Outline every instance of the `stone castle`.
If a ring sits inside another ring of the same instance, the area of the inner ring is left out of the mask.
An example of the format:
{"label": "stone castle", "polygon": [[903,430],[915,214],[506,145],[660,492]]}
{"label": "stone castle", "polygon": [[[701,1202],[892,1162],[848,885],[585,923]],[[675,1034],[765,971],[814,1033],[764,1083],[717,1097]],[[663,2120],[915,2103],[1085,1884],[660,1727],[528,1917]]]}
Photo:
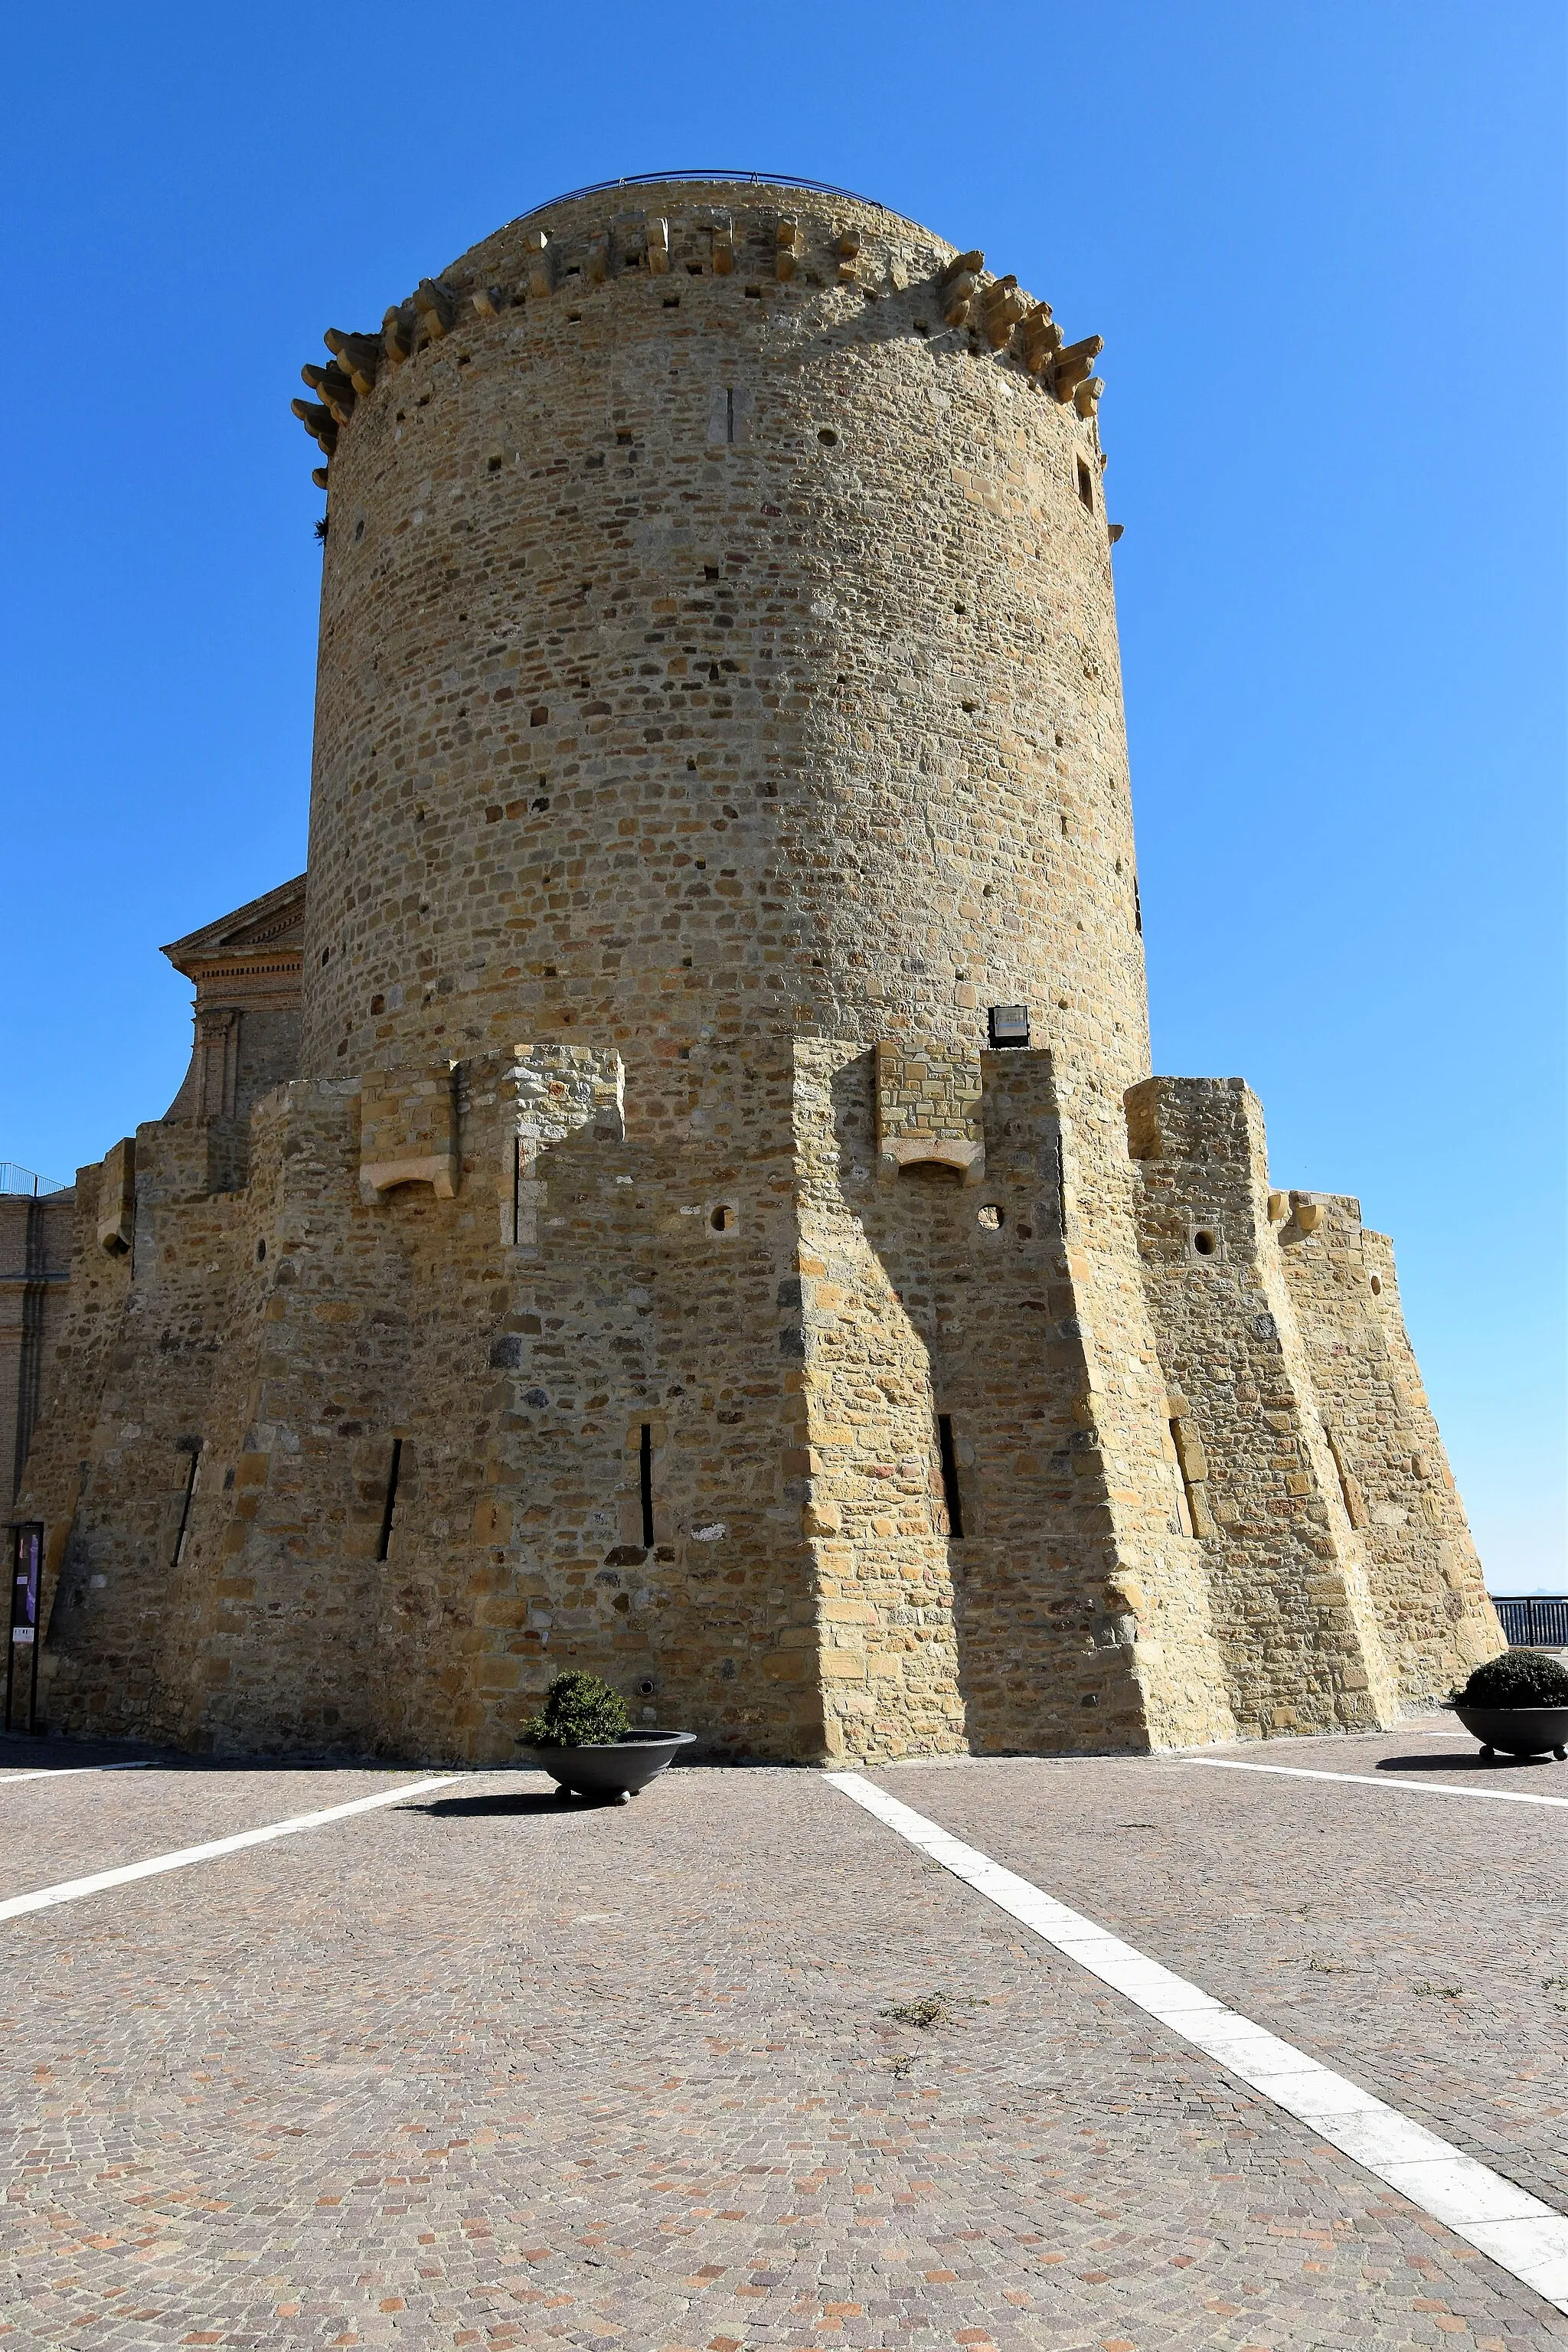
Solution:
{"label": "stone castle", "polygon": [[31,1345],[40,1408],[12,1517],[43,1524],[41,1709],[48,1727],[217,1749],[501,1760],[550,1677],[569,1665],[602,1672],[644,1720],[696,1728],[710,1753],[809,1760],[948,1751],[1134,1749],[1391,1723],[1503,1645],[1401,1316],[1392,1251],[1351,1199],[1274,1186],[1258,1103],[1240,1079],[1152,1077],[1092,336],[1074,341],[1016,280],[877,205],[808,184],[697,175],[584,191],[515,220],[304,372],[328,511],[308,873],[165,950],[195,984],[194,1058],[174,1105],[76,1178],[69,1267]]}

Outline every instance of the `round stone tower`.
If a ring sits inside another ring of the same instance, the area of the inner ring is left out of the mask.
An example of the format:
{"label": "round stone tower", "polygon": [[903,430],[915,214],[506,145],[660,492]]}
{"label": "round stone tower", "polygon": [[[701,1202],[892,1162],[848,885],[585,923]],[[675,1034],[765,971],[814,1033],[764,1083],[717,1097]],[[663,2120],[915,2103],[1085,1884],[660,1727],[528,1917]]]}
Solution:
{"label": "round stone tower", "polygon": [[[199,1086],[80,1177],[70,1324],[19,1509],[47,1526],[44,1675],[51,1727],[228,1748],[500,1762],[562,1670],[604,1675],[642,1725],[692,1728],[712,1753],[798,1759],[1143,1748],[1389,1721],[1501,1642],[1398,1315],[1391,1255],[1349,1199],[1283,1193],[1270,1180],[1260,1108],[1241,1081],[1152,1077],[1094,372],[1098,338],[1067,343],[1047,304],[899,216],[840,192],[712,175],[584,191],[514,222],[305,372],[329,505],[298,1075],[246,1003],[208,1003]],[[210,928],[222,959],[279,943],[270,898]]]}
{"label": "round stone tower", "polygon": [[929,232],[869,202],[787,184],[688,179],[595,190],[541,207],[477,246],[366,336],[328,336],[337,356],[300,411],[331,453],[304,982],[304,1073],[326,1079],[551,1038],[618,1049],[631,1101],[676,1116],[700,1088],[702,1058],[771,1033],[983,1043],[988,1004],[1026,1005],[1036,1045],[1096,1066],[1111,1097],[1148,1072],[1146,1003],[1091,341],[1066,346],[1047,306]]}

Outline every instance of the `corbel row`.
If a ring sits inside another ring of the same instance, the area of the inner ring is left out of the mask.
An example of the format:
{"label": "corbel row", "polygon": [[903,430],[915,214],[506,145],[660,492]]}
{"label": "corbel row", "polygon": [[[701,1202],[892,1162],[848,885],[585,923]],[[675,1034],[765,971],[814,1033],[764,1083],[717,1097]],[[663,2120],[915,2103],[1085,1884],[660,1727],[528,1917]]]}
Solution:
{"label": "corbel row", "polygon": [[[443,339],[458,322],[464,308],[462,297],[441,281],[425,278],[409,299],[384,311],[380,335],[329,330],[322,338],[332,358],[325,367],[308,362],[301,368],[301,379],[317,396],[314,402],[295,398],[290,407],[329,461],[334,453],[339,431],[351,421],[358,399],[369,395],[383,375],[405,364],[421,344]],[[468,298],[479,315],[494,315],[505,299],[500,289],[483,289]],[[325,467],[316,469],[313,478],[325,488]]]}
{"label": "corbel row", "polygon": [[[327,366],[307,363],[300,373],[314,399],[294,398],[290,407],[329,462],[359,400],[370,394],[383,376],[402,367],[421,346],[444,339],[468,312],[489,320],[509,308],[550,297],[559,286],[558,248],[543,226],[524,231],[525,280],[513,293],[500,286],[479,287],[465,296],[439,280],[422,278],[412,298],[385,310],[379,335],[328,329],[323,340],[331,357]],[[984,281],[983,251],[955,255],[936,280],[947,327],[975,326],[998,354],[1015,347],[1030,374],[1086,420],[1094,417],[1104,386],[1092,366],[1104,346],[1099,335],[1066,346],[1048,303],[1032,303],[1014,275]],[[645,260],[651,276],[668,275],[670,266],[670,223],[666,215],[629,215],[589,238],[583,272],[593,286]],[[806,251],[803,226],[797,215],[779,215],[774,228],[774,268],[780,282],[794,280]],[[717,208],[699,217],[693,226],[711,237],[711,261],[716,276],[734,273],[735,229],[730,211]],[[862,240],[858,232],[845,229],[832,242],[839,283],[858,282]],[[312,480],[326,488],[327,466],[313,469]]]}
{"label": "corbel row", "polygon": [[945,324],[952,330],[974,325],[997,353],[1016,346],[1029,373],[1047,387],[1063,405],[1071,400],[1079,417],[1093,418],[1105,384],[1094,375],[1094,362],[1104,348],[1103,337],[1092,336],[1067,346],[1048,303],[1032,303],[1013,274],[984,282],[984,253],[975,249],[953,257],[938,279]]}

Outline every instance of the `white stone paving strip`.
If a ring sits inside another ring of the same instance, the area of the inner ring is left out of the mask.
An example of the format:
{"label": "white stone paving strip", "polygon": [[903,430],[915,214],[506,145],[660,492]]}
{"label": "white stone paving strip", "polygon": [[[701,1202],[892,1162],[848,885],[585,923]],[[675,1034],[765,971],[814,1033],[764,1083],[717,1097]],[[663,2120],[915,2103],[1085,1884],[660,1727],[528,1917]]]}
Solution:
{"label": "white stone paving strip", "polygon": [[0,1921],[73,1901],[143,1878],[186,1867],[400,1801],[415,1795],[448,1785],[464,1776],[450,1774],[416,1780],[343,1804],[283,1821],[0,1901]]}
{"label": "white stone paving strip", "polygon": [[12,1785],[54,1777],[70,1777],[84,1773],[150,1769],[144,1760],[120,1762],[92,1767],[30,1769],[0,1776],[0,1786]]}
{"label": "white stone paving strip", "polygon": [[1510,2180],[1212,1997],[926,1819],[858,1773],[828,1774],[831,1783],[901,1837],[1167,2028],[1303,2123],[1562,2311],[1568,2312],[1568,2220]]}
{"label": "white stone paving strip", "polygon": [[1514,1801],[1568,1808],[1568,1795],[1557,1796],[1497,1788],[1479,1789],[1436,1782],[1396,1773],[1364,1775],[1250,1763],[1239,1759],[1191,1757],[1180,1757],[1164,1760],[1205,1769],[1233,1769],[1320,1780],[1345,1782],[1386,1790],[1390,1788],[1485,1801]]}

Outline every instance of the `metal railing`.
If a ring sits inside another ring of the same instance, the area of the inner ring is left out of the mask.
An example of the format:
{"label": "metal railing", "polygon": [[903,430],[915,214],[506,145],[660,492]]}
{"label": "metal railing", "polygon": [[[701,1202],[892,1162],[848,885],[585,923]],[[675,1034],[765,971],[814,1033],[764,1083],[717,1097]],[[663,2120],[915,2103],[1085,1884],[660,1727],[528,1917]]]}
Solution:
{"label": "metal railing", "polygon": [[1568,1648],[1568,1595],[1491,1596],[1503,1631],[1511,1647]]}
{"label": "metal railing", "polygon": [[7,1160],[0,1160],[0,1195],[39,1197],[68,1189],[64,1182],[47,1177]]}
{"label": "metal railing", "polygon": [[792,173],[769,173],[737,167],[712,167],[661,171],[625,175],[575,188],[528,208],[518,219],[527,219],[539,212],[592,194],[624,188],[687,183],[759,186],[780,186],[838,196],[874,205],[884,212],[889,208],[848,188]]}

